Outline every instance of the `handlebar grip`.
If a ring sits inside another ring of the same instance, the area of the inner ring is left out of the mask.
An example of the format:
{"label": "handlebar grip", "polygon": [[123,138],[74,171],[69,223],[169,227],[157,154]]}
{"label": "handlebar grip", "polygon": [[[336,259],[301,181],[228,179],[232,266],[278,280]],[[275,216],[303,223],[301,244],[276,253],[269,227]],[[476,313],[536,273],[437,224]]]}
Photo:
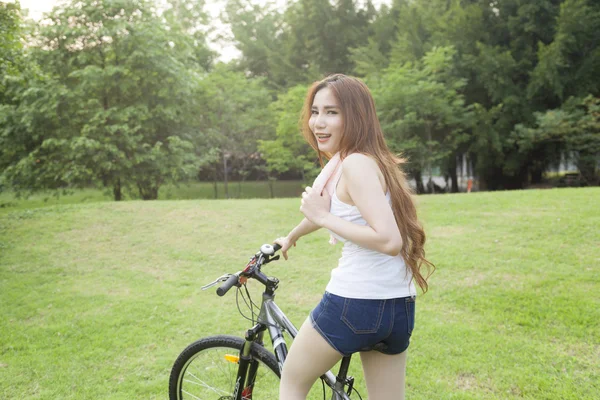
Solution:
{"label": "handlebar grip", "polygon": [[277,251],[281,249],[281,246],[279,244],[275,243],[276,244],[273,244],[274,251]]}
{"label": "handlebar grip", "polygon": [[222,296],[226,294],[231,288],[232,287],[237,284],[239,279],[237,275],[231,275],[217,290],[216,292],[218,296]]}

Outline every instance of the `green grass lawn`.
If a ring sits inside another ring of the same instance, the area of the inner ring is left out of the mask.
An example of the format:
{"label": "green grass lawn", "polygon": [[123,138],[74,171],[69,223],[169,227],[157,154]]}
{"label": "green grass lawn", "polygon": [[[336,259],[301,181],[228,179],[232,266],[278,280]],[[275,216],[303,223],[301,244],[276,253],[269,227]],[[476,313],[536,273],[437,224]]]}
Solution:
{"label": "green grass lawn", "polygon": [[[168,376],[174,359],[187,344],[201,337],[221,333],[241,335],[249,324],[237,312],[234,294],[221,298],[211,290],[203,292],[199,287],[226,272],[237,272],[260,245],[286,233],[300,218],[298,199],[208,200],[97,202],[25,208],[19,201],[0,209],[0,399],[167,399]],[[409,351],[407,399],[600,399],[600,233],[599,188],[476,193],[418,197],[420,216],[428,234],[428,258],[438,266],[430,281],[430,292],[418,298],[416,326]],[[322,231],[302,239],[290,253],[290,260],[269,264],[264,271],[281,279],[277,303],[298,326],[318,301],[341,250],[327,244],[327,233]],[[358,358],[354,359],[351,373],[357,377],[359,391],[367,399]],[[258,302],[258,284],[251,287]]]}

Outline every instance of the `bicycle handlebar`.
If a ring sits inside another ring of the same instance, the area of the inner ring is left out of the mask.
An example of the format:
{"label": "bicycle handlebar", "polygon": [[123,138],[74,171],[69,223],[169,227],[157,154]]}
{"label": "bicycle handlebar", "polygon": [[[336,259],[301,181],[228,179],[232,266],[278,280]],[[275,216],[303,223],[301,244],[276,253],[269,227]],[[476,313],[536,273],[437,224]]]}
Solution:
{"label": "bicycle handlebar", "polygon": [[237,274],[234,274],[229,277],[216,291],[217,295],[222,296],[226,294],[234,285],[238,283],[239,278]]}
{"label": "bicycle handlebar", "polygon": [[[239,278],[243,271],[232,275],[218,288],[216,292],[218,296],[223,296],[234,286],[239,286]],[[277,244],[270,245],[266,244],[266,245],[261,246],[261,250],[256,254],[254,260],[257,256],[261,260],[261,264],[258,266],[262,265],[262,259],[266,256],[267,258],[267,262],[270,261],[268,257],[273,255],[277,251],[281,249],[281,245]],[[279,258],[278,255],[275,259]]]}

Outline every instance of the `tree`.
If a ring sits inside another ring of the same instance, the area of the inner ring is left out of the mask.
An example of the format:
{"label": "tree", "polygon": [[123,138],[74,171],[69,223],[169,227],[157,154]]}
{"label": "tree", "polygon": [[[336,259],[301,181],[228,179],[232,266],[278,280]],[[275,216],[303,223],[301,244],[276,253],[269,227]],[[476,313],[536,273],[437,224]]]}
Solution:
{"label": "tree", "polygon": [[[476,76],[477,86],[485,89],[478,95],[478,101],[488,109],[495,117],[493,134],[498,138],[501,157],[496,157],[486,152],[490,147],[475,148],[477,163],[482,162],[490,166],[484,169],[479,164],[477,168],[481,173],[481,187],[491,189],[518,189],[524,187],[530,179],[534,182],[540,181],[545,166],[537,162],[538,154],[534,153],[527,154],[519,150],[510,136],[516,124],[529,124],[533,122],[533,113],[555,106],[548,104],[543,100],[537,103],[526,96],[532,73],[538,62],[537,55],[539,46],[546,45],[553,40],[559,0],[540,0],[525,2],[512,0],[493,3],[493,12],[486,11],[482,15],[490,33],[486,39],[477,44],[478,50],[468,57],[470,68]],[[498,160],[494,165],[489,164],[491,159]],[[502,110],[497,112],[491,110]]]}
{"label": "tree", "polygon": [[598,184],[597,165],[600,158],[600,98],[588,96],[584,98],[571,98],[564,104],[562,108],[535,114],[536,122],[533,127],[527,127],[523,125],[516,125],[513,137],[516,143],[523,152],[530,153],[532,149],[546,152],[537,159],[547,164],[559,161],[561,153],[569,153],[575,156],[575,163],[584,179],[589,185]]}
{"label": "tree", "polygon": [[[213,146],[219,149],[220,161],[212,164],[211,171],[215,180],[220,170],[225,181],[231,173],[235,173],[243,181],[253,169],[257,167],[261,161],[257,151],[257,142],[262,139],[266,139],[273,136],[275,123],[273,115],[269,110],[271,96],[261,79],[247,79],[243,73],[233,71],[225,65],[218,65],[202,81],[203,90],[207,101],[201,113],[205,116],[203,130],[206,135],[214,140]],[[230,196],[226,185],[226,196]]]}
{"label": "tree", "polygon": [[279,89],[288,85],[291,66],[286,61],[285,54],[282,50],[283,14],[273,7],[270,2],[261,7],[256,4],[252,4],[247,0],[229,0],[221,17],[224,23],[229,24],[233,35],[232,39],[241,54],[241,59],[234,62],[237,70],[247,72],[251,77],[264,78],[267,86],[273,89]]}
{"label": "tree", "polygon": [[528,87],[529,98],[539,101],[545,101],[555,105],[559,105],[571,96],[584,96],[588,94],[600,95],[600,41],[600,6],[584,0],[567,0],[561,4],[553,42],[547,45],[540,43],[538,53],[539,62],[532,73],[532,78]]}
{"label": "tree", "polygon": [[368,3],[365,15],[368,23],[369,36],[366,44],[352,43],[350,48],[351,60],[354,65],[353,72],[359,76],[375,75],[389,65],[389,61],[392,41],[396,36],[398,32],[399,16],[406,5],[404,0],[394,0],[391,7],[383,4],[378,13],[371,9],[372,5]]}
{"label": "tree", "polygon": [[[20,3],[0,3],[0,163],[0,188],[11,183],[5,173],[8,168],[18,163],[21,159],[25,158],[42,143],[44,135],[50,130],[56,127],[57,120],[53,113],[62,90],[54,81],[47,79],[36,66],[25,54],[20,39],[26,34],[19,4]],[[20,180],[23,185],[27,184],[25,180]]]}
{"label": "tree", "polygon": [[350,73],[354,67],[350,54],[350,47],[366,45],[367,41],[369,24],[373,18],[374,8],[368,1],[365,9],[358,9],[352,0],[341,0],[333,4],[328,0],[302,0],[291,2],[283,12],[279,12],[270,4],[260,7],[247,0],[228,0],[224,21],[230,24],[235,42],[242,55],[237,67],[255,77],[266,77],[269,87],[279,90],[316,80],[332,73]]}
{"label": "tree", "polygon": [[[434,49],[426,54],[421,63],[414,64],[392,65],[384,71],[375,94],[383,129],[388,137],[388,142],[392,150],[407,154],[410,162],[409,169],[416,182],[418,192],[423,193],[422,172],[427,171],[431,177],[432,167],[456,158],[455,148],[465,139],[464,130],[471,123],[469,110],[465,106],[461,91],[466,83],[464,79],[453,78],[453,58],[455,51],[452,47]],[[453,174],[453,185],[457,191],[456,174]],[[431,181],[429,190],[434,190]]]}
{"label": "tree", "polygon": [[[198,59],[198,43],[181,33],[182,29],[169,28],[147,0],[76,0],[55,9],[47,16],[48,24],[40,26],[35,38],[37,42],[32,51],[32,59],[42,66],[47,80],[22,93],[23,101],[8,119],[20,117],[22,136],[39,138],[34,145],[27,149],[28,155],[6,169],[3,174],[17,190],[83,186],[95,183],[112,189],[116,201],[122,199],[123,188],[136,189],[142,199],[156,199],[161,184],[195,174],[200,162],[194,151],[194,136],[198,134],[200,121],[197,117],[195,97],[201,76],[199,70],[192,68],[203,62]],[[14,132],[8,135],[8,141],[20,139]],[[15,129],[3,123],[2,128],[5,133]],[[37,96],[32,95],[31,90],[37,91]],[[36,122],[46,120],[43,125]]]}
{"label": "tree", "polygon": [[22,68],[22,46],[19,39],[21,34],[20,24],[21,22],[19,3],[3,3],[0,3],[0,100],[0,104],[5,104],[7,101],[5,94],[7,81],[19,73]]}
{"label": "tree", "polygon": [[[466,80],[466,85],[461,91],[467,104],[476,110],[474,117],[483,119],[475,122],[468,130],[470,137],[468,144],[463,142],[461,151],[469,151],[475,160],[481,187],[492,189],[523,187],[530,175],[535,178],[541,176],[541,166],[533,161],[537,155],[521,153],[510,137],[514,127],[518,123],[530,124],[533,120],[533,112],[549,108],[545,102],[534,102],[526,96],[532,70],[536,67],[538,47],[549,44],[553,39],[559,0],[540,0],[525,2],[510,0],[500,2],[435,0],[427,3],[420,1],[412,3],[400,15],[401,22],[397,40],[393,43],[391,62],[400,66],[403,62],[419,60],[434,47],[452,45],[456,50],[454,64],[456,77]],[[485,125],[492,130],[482,130]]]}
{"label": "tree", "polygon": [[301,132],[300,120],[302,108],[307,91],[307,86],[299,85],[290,89],[271,105],[270,109],[277,119],[276,138],[272,140],[263,140],[259,142],[259,151],[266,162],[266,166],[269,176],[281,174],[291,170],[302,175],[304,181],[315,177],[319,169],[315,163],[317,158],[315,152],[305,140]]}
{"label": "tree", "polygon": [[172,41],[179,39],[179,42],[173,42],[176,47],[189,47],[191,57],[190,61],[198,67],[197,69],[207,71],[211,69],[216,56],[215,52],[207,46],[207,35],[209,31],[207,27],[209,23],[208,15],[204,10],[205,4],[205,0],[166,0],[169,6],[161,15],[169,30],[173,31],[174,35],[170,36]]}

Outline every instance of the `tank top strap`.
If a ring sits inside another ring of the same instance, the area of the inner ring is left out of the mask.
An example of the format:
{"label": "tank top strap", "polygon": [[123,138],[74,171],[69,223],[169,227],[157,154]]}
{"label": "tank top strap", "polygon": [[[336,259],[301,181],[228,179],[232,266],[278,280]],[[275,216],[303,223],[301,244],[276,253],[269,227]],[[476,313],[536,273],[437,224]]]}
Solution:
{"label": "tank top strap", "polygon": [[339,167],[336,171],[334,175],[334,176],[331,177],[331,181],[333,189],[334,194],[336,191],[337,186],[340,179],[343,171],[343,166],[341,162],[339,166]]}

